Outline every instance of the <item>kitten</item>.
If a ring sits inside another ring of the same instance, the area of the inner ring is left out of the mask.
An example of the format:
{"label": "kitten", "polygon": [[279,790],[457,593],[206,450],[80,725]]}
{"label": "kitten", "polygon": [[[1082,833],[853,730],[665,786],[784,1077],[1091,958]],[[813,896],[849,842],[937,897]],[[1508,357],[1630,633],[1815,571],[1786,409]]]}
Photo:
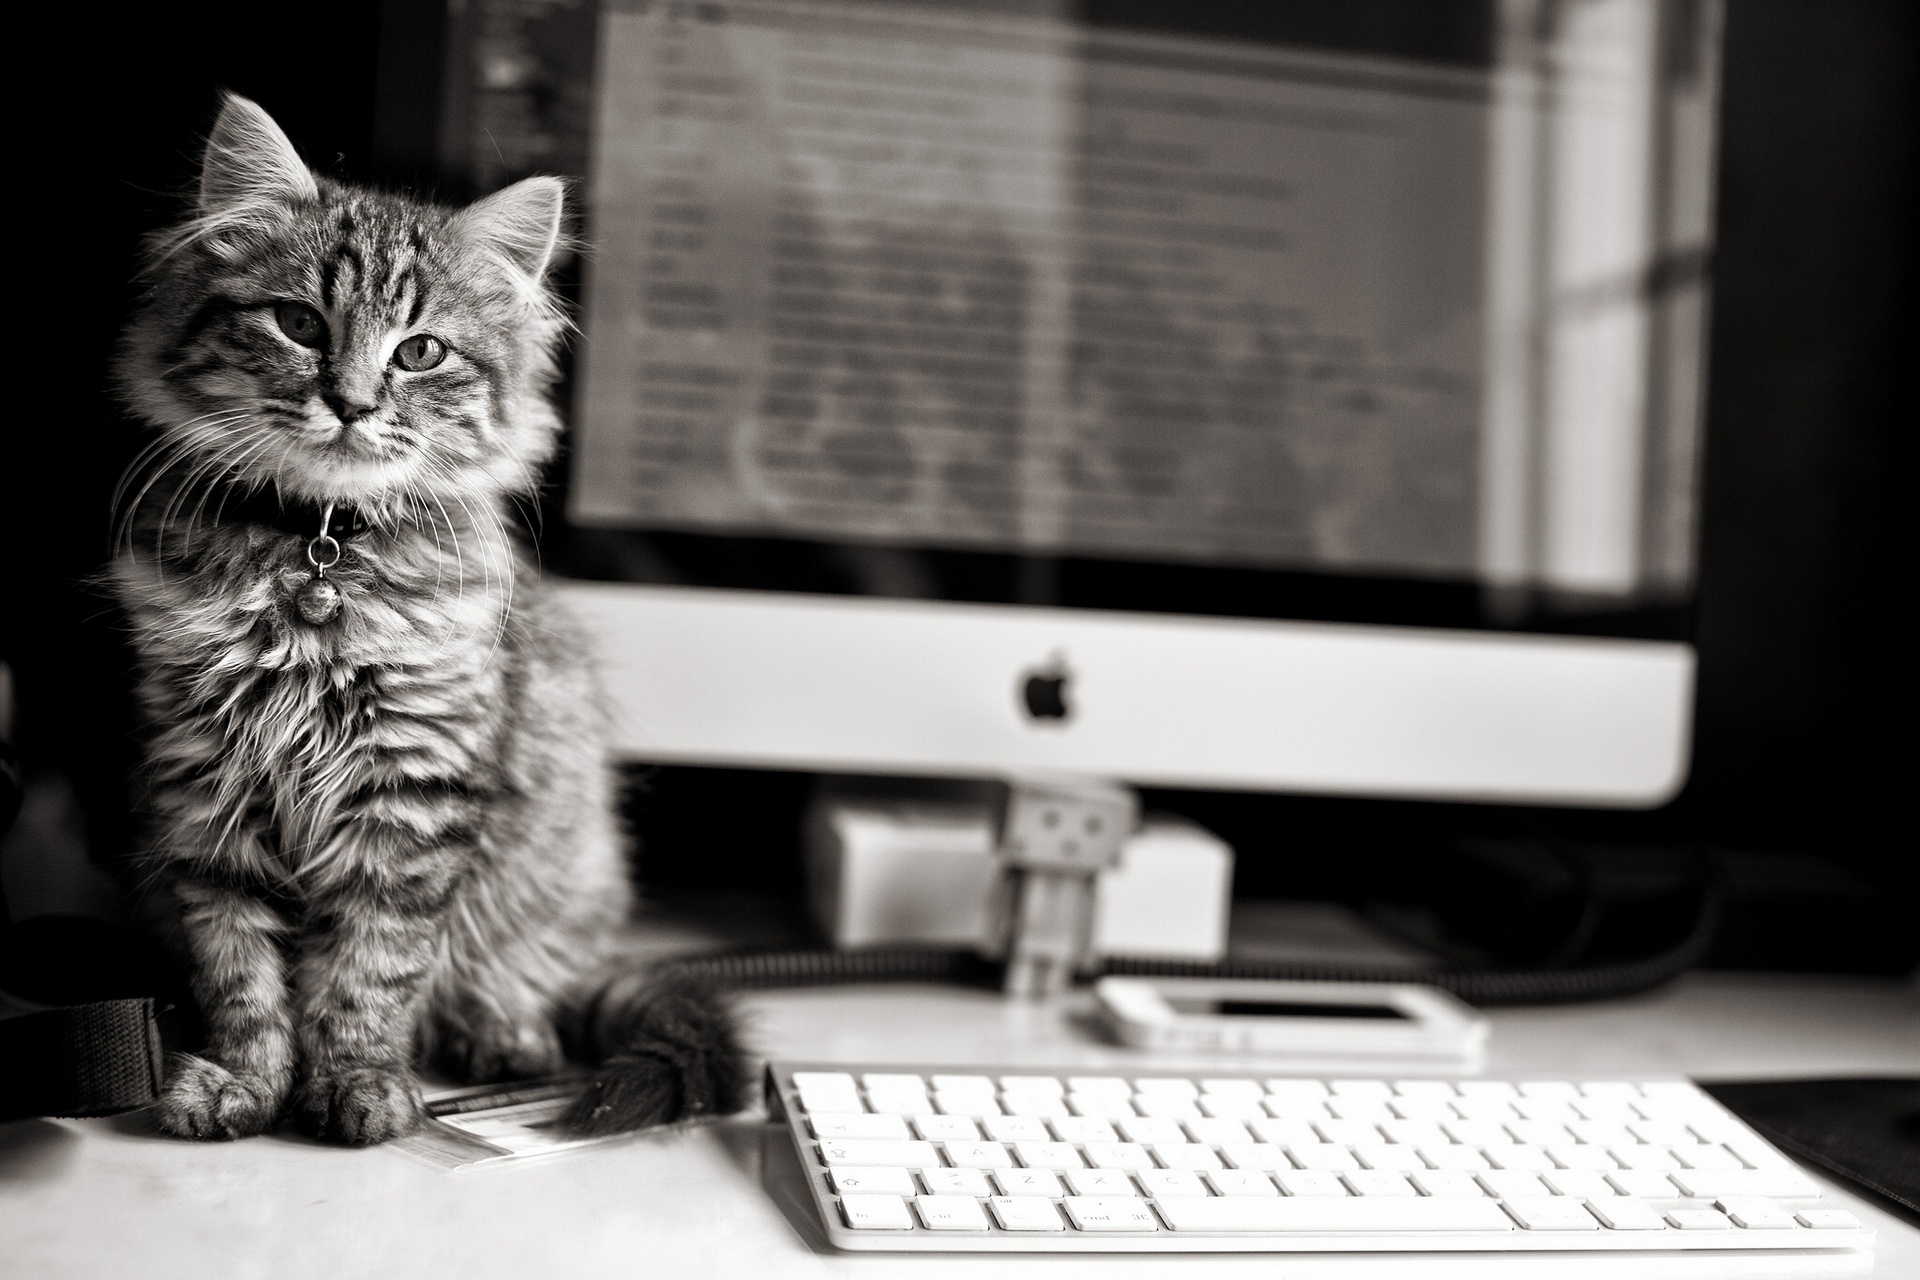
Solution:
{"label": "kitten", "polygon": [[506,503],[533,491],[560,429],[549,399],[566,320],[545,279],[562,238],[563,184],[532,177],[458,211],[342,184],[309,172],[278,125],[252,101],[228,96],[208,142],[193,216],[151,240],[143,301],[125,337],[118,373],[126,399],[155,435],[127,482],[125,540],[111,572],[139,649],[151,831],[139,859],[144,903],[187,957],[211,1038],[203,1054],[175,1058],[157,1115],[168,1133],[235,1139],[291,1119],[327,1139],[372,1144],[409,1132],[423,1115],[413,1065],[423,1056],[473,1082],[554,1072],[570,1050],[601,1065],[567,1122],[578,1132],[606,1132],[739,1108],[746,1071],[727,1007],[710,991],[623,968],[613,941],[631,905],[596,694],[577,634],[547,596],[506,522]]}

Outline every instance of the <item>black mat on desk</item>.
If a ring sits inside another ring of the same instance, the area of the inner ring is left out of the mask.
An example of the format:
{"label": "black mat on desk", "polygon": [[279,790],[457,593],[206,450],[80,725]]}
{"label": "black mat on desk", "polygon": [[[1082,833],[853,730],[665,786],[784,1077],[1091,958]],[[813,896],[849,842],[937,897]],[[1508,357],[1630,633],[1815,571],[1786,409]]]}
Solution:
{"label": "black mat on desk", "polygon": [[1816,1163],[1904,1208],[1909,1217],[1920,1217],[1920,1078],[1872,1078],[1752,1082],[1700,1082],[1702,1087],[1780,1148]]}

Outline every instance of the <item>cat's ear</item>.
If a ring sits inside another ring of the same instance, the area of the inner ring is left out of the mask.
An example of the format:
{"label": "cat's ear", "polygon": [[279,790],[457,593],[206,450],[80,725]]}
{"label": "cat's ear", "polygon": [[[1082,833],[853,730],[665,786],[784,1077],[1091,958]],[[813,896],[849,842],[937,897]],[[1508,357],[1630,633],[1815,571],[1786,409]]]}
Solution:
{"label": "cat's ear", "polygon": [[554,177],[538,176],[524,179],[474,203],[456,216],[456,227],[462,236],[535,282],[541,281],[551,264],[562,237],[565,203],[565,184]]}
{"label": "cat's ear", "polygon": [[244,97],[228,93],[209,138],[200,177],[199,209],[202,216],[213,216],[265,202],[295,202],[318,198],[317,184],[284,132],[260,106]]}

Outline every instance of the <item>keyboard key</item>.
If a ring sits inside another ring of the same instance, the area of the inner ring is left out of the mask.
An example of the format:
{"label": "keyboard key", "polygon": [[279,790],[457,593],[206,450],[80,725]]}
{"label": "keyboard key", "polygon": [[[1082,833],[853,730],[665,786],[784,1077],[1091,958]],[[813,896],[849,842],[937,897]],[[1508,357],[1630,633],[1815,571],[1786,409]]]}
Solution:
{"label": "keyboard key", "polygon": [[865,1107],[856,1091],[849,1087],[845,1089],[820,1087],[804,1087],[799,1090],[800,1103],[804,1111],[810,1114],[828,1114],[861,1113],[865,1111]]}
{"label": "keyboard key", "polygon": [[1086,1143],[1084,1149],[1086,1161],[1097,1169],[1125,1170],[1153,1168],[1154,1164],[1151,1154],[1145,1146],[1135,1143]]}
{"label": "keyboard key", "polygon": [[1162,1117],[1136,1117],[1119,1119],[1114,1126],[1128,1142],[1141,1143],[1183,1142],[1188,1139],[1185,1130],[1177,1119]]}
{"label": "keyboard key", "polygon": [[907,1140],[910,1136],[905,1119],[895,1115],[851,1114],[824,1113],[808,1116],[808,1123],[815,1137],[823,1139],[888,1139]]}
{"label": "keyboard key", "polygon": [[1666,1222],[1658,1212],[1642,1200],[1619,1196],[1590,1199],[1588,1209],[1609,1229],[1624,1231],[1657,1231],[1666,1229]]}
{"label": "keyboard key", "polygon": [[1317,1080],[1290,1078],[1269,1078],[1264,1082],[1269,1098],[1296,1099],[1307,1102],[1317,1102],[1329,1096],[1329,1090],[1323,1082]]}
{"label": "keyboard key", "polygon": [[1200,1170],[1216,1169],[1221,1167],[1221,1162],[1213,1150],[1204,1144],[1182,1142],[1153,1144],[1150,1149],[1160,1166],[1167,1169]]}
{"label": "keyboard key", "polygon": [[1413,1196],[1418,1194],[1405,1175],[1399,1172],[1378,1170],[1354,1170],[1342,1174],[1342,1179],[1357,1196]]}
{"label": "keyboard key", "polygon": [[962,1116],[944,1115],[920,1115],[912,1119],[913,1128],[920,1138],[931,1141],[943,1141],[950,1140],[971,1141],[979,1139],[980,1133],[971,1119]]}
{"label": "keyboard key", "polygon": [[1278,1196],[1279,1192],[1273,1181],[1262,1172],[1233,1169],[1209,1171],[1204,1178],[1218,1196]]}
{"label": "keyboard key", "polygon": [[1675,1209],[1666,1214],[1667,1223],[1678,1229],[1690,1231],[1701,1230],[1729,1230],[1732,1226],[1730,1219],[1719,1211],[1710,1209]]}
{"label": "keyboard key", "polygon": [[1383,1100],[1366,1097],[1335,1097],[1325,1103],[1328,1113],[1334,1118],[1346,1120],[1356,1120],[1375,1123],[1396,1118]]}
{"label": "keyboard key", "polygon": [[1064,1177],[1073,1194],[1081,1196],[1132,1196],[1138,1194],[1131,1179],[1124,1171],[1116,1169],[1097,1168],[1065,1171]]}
{"label": "keyboard key", "polygon": [[919,1169],[921,1185],[929,1195],[963,1195],[982,1197],[989,1195],[990,1191],[985,1175],[981,1170],[972,1168],[954,1168],[931,1167]]}
{"label": "keyboard key", "polygon": [[1538,1175],[1555,1195],[1586,1199],[1611,1197],[1615,1191],[1600,1173],[1589,1170],[1552,1170]]}
{"label": "keyboard key", "polygon": [[1199,1109],[1205,1116],[1242,1120],[1259,1118],[1267,1115],[1262,1098],[1230,1095],[1203,1095],[1198,1102]]}
{"label": "keyboard key", "polygon": [[1615,1159],[1626,1169],[1664,1171],[1681,1167],[1679,1162],[1667,1148],[1643,1144],[1637,1144],[1630,1147],[1617,1147],[1612,1149]]}
{"label": "keyboard key", "polygon": [[1481,1147],[1513,1145],[1515,1140],[1500,1123],[1484,1120],[1443,1121],[1441,1128],[1454,1142],[1474,1147]]}
{"label": "keyboard key", "polygon": [[1435,1121],[1454,1118],[1456,1114],[1451,1106],[1451,1097],[1395,1097],[1387,1103],[1388,1109],[1401,1120],[1420,1120]]}
{"label": "keyboard key", "polygon": [[1333,1197],[1345,1197],[1351,1194],[1336,1172],[1325,1170],[1308,1170],[1293,1169],[1276,1171],[1271,1175],[1287,1196],[1324,1198]]}
{"label": "keyboard key", "polygon": [[1339,1170],[1355,1169],[1359,1164],[1344,1145],[1327,1143],[1303,1144],[1288,1144],[1285,1149],[1295,1164],[1304,1169]]}
{"label": "keyboard key", "polygon": [[1052,1137],[1045,1121],[1035,1116],[982,1116],[980,1126],[991,1140],[998,1142],[1035,1141],[1049,1141]]}
{"label": "keyboard key", "polygon": [[924,1091],[892,1090],[879,1090],[869,1089],[867,1096],[868,1109],[873,1112],[906,1116],[933,1113],[934,1109],[931,1098]]}
{"label": "keyboard key", "polygon": [[793,1072],[790,1078],[794,1088],[799,1089],[816,1088],[834,1090],[852,1090],[856,1088],[855,1078],[849,1073],[841,1072],[801,1072]]}
{"label": "keyboard key", "polygon": [[858,1230],[911,1230],[914,1223],[901,1196],[886,1194],[843,1195],[839,1204],[848,1227]]}
{"label": "keyboard key", "polygon": [[1557,1144],[1546,1148],[1546,1152],[1558,1167],[1565,1169],[1578,1169],[1598,1171],[1610,1171],[1618,1166],[1605,1148],[1578,1144]]}
{"label": "keyboard key", "polygon": [[1167,1119],[1173,1121],[1199,1117],[1202,1113],[1194,1101],[1183,1096],[1169,1093],[1153,1094],[1137,1095],[1134,1109],[1142,1116]]}
{"label": "keyboard key", "polygon": [[1003,1094],[1001,1098],[1001,1108],[1007,1114],[1049,1119],[1075,1114],[1063,1095],[1043,1094]]}
{"label": "keyboard key", "polygon": [[1195,1142],[1217,1147],[1233,1144],[1247,1144],[1253,1140],[1245,1124],[1238,1120],[1230,1119],[1206,1118],[1185,1121],[1184,1127]]}
{"label": "keyboard key", "polygon": [[909,1073],[890,1073],[868,1072],[861,1075],[861,1083],[870,1091],[876,1089],[907,1089],[924,1092],[927,1086],[925,1080],[917,1074]]}
{"label": "keyboard key", "polygon": [[1523,1099],[1515,1100],[1511,1105],[1516,1113],[1526,1120],[1552,1124],[1562,1124],[1566,1121],[1579,1118],[1568,1103],[1557,1099]]}
{"label": "keyboard key", "polygon": [[1654,1170],[1620,1170],[1604,1174],[1605,1180],[1624,1196],[1653,1199],[1671,1198],[1677,1194],[1677,1190],[1664,1174]]}
{"label": "keyboard key", "polygon": [[983,1169],[1011,1167],[1013,1162],[1005,1147],[998,1142],[947,1142],[944,1147],[948,1162],[954,1167]]}
{"label": "keyboard key", "polygon": [[[1111,1123],[1105,1120],[1091,1117],[1059,1117],[1051,1121],[1050,1126],[1058,1141],[1068,1143],[1101,1142],[1112,1142],[1118,1140]],[[1045,1139],[1020,1139],[1030,1141]]]}
{"label": "keyboard key", "polygon": [[1414,1172],[1408,1175],[1410,1181],[1423,1195],[1447,1197],[1485,1197],[1486,1190],[1468,1173],[1456,1170],[1427,1170]]}
{"label": "keyboard key", "polygon": [[899,1167],[933,1165],[939,1163],[933,1144],[923,1141],[851,1140],[821,1141],[818,1146],[822,1161],[830,1166],[844,1165],[889,1166]]}
{"label": "keyboard key", "polygon": [[1003,1196],[1036,1196],[1050,1198],[1057,1198],[1064,1194],[1059,1180],[1054,1173],[1044,1169],[1000,1169],[992,1172],[992,1181]]}
{"label": "keyboard key", "polygon": [[1270,1171],[1293,1168],[1292,1162],[1281,1148],[1270,1143],[1231,1143],[1220,1146],[1219,1153],[1224,1163],[1235,1169],[1265,1171]]}
{"label": "keyboard key", "polygon": [[973,1117],[981,1117],[1001,1114],[1001,1108],[991,1095],[982,1095],[936,1091],[932,1099],[936,1110],[943,1114]]}
{"label": "keyboard key", "polygon": [[1021,1076],[1001,1076],[999,1082],[1003,1092],[1015,1092],[1060,1095],[1065,1093],[1065,1086],[1058,1078],[1050,1076]]}
{"label": "keyboard key", "polygon": [[1609,1147],[1623,1146],[1629,1147],[1638,1145],[1638,1139],[1623,1125],[1607,1121],[1585,1120],[1569,1121],[1566,1126],[1581,1144]]}
{"label": "keyboard key", "polygon": [[1201,1089],[1204,1096],[1233,1096],[1259,1098],[1263,1097],[1266,1091],[1259,1081],[1245,1078],[1206,1078],[1201,1081]]}
{"label": "keyboard key", "polygon": [[1384,1100],[1392,1096],[1392,1089],[1387,1082],[1379,1080],[1336,1080],[1329,1082],[1330,1093],[1336,1098]]}
{"label": "keyboard key", "polygon": [[1475,1175],[1484,1187],[1493,1195],[1504,1199],[1513,1198],[1545,1198],[1552,1194],[1535,1174],[1522,1171],[1485,1171]]}
{"label": "keyboard key", "polygon": [[1517,1096],[1517,1091],[1511,1082],[1467,1080],[1456,1082],[1455,1089],[1464,1099],[1511,1099]]}
{"label": "keyboard key", "polygon": [[983,1094],[991,1098],[996,1092],[995,1082],[989,1077],[982,1075],[966,1075],[936,1074],[931,1077],[931,1084],[934,1091]]}
{"label": "keyboard key", "polygon": [[1156,1198],[1206,1196],[1211,1193],[1196,1171],[1181,1169],[1154,1169],[1140,1171],[1136,1176],[1142,1189],[1149,1195]]}
{"label": "keyboard key", "polygon": [[1805,1227],[1815,1230],[1854,1230],[1860,1227],[1860,1222],[1852,1213],[1842,1210],[1803,1210],[1796,1214],[1797,1220]]}
{"label": "keyboard key", "polygon": [[942,1195],[922,1195],[915,1198],[914,1205],[923,1226],[930,1230],[941,1231],[987,1231],[990,1226],[977,1200],[970,1196]]}
{"label": "keyboard key", "polygon": [[1028,1168],[1058,1170],[1084,1167],[1084,1162],[1073,1144],[1064,1142],[1039,1142],[1021,1141],[1012,1145],[1022,1165]]}
{"label": "keyboard key", "polygon": [[1716,1204],[1717,1208],[1728,1215],[1737,1227],[1750,1230],[1780,1230],[1791,1229],[1796,1225],[1792,1213],[1764,1197],[1744,1196],[1721,1197]]}
{"label": "keyboard key", "polygon": [[1454,1100],[1451,1105],[1454,1112],[1464,1120],[1502,1122],[1518,1118],[1508,1099],[1501,1097],[1462,1097]]}
{"label": "keyboard key", "polygon": [[1708,1170],[1723,1170],[1744,1168],[1744,1163],[1721,1145],[1700,1144],[1675,1148],[1673,1153],[1684,1167],[1691,1169]]}
{"label": "keyboard key", "polygon": [[1077,1076],[1068,1078],[1067,1085],[1069,1094],[1075,1093],[1098,1094],[1125,1099],[1130,1097],[1133,1091],[1132,1087],[1127,1080],[1116,1077],[1090,1077]]}
{"label": "keyboard key", "polygon": [[1674,1170],[1666,1175],[1685,1196],[1704,1199],[1717,1199],[1723,1196],[1760,1196],[1788,1198],[1817,1196],[1820,1192],[1809,1180],[1790,1168],[1769,1169],[1697,1170]]}
{"label": "keyboard key", "polygon": [[1638,1113],[1630,1104],[1623,1100],[1604,1098],[1597,1099],[1583,1098],[1574,1101],[1571,1105],[1575,1114],[1585,1121],[1620,1123],[1639,1118]]}
{"label": "keyboard key", "polygon": [[1531,1231],[1598,1231],[1601,1225],[1580,1201],[1561,1197],[1543,1198],[1509,1198],[1504,1202],[1506,1210],[1524,1228]]}
{"label": "keyboard key", "polygon": [[1484,1154],[1473,1146],[1449,1144],[1419,1146],[1416,1150],[1427,1164],[1436,1169],[1472,1172],[1489,1168],[1490,1163]]}
{"label": "keyboard key", "polygon": [[988,1203],[995,1219],[1004,1231],[1059,1232],[1065,1230],[1065,1225],[1054,1205],[1048,1200],[1025,1197],[1000,1196],[989,1199]]}
{"label": "keyboard key", "polygon": [[1076,1227],[1087,1232],[1150,1232],[1158,1230],[1158,1223],[1151,1208],[1142,1200],[1132,1197],[1091,1197],[1069,1196],[1062,1203]]}
{"label": "keyboard key", "polygon": [[1505,1127],[1515,1143],[1537,1147],[1561,1144],[1572,1141],[1572,1135],[1562,1123],[1533,1120],[1506,1121]]}
{"label": "keyboard key", "polygon": [[1195,1100],[1199,1093],[1198,1087],[1189,1079],[1181,1078],[1139,1078],[1134,1081],[1135,1092],[1142,1094],[1168,1094],[1181,1096],[1190,1101]]}
{"label": "keyboard key", "polygon": [[1383,1134],[1374,1124],[1364,1121],[1335,1119],[1314,1122],[1314,1128],[1326,1142],[1349,1146],[1367,1143],[1382,1143]]}
{"label": "keyboard key", "polygon": [[1399,1080],[1392,1083],[1392,1088],[1395,1095],[1402,1098],[1434,1098],[1449,1099],[1457,1096],[1453,1082],[1441,1080]]}
{"label": "keyboard key", "polygon": [[870,1167],[840,1167],[829,1170],[830,1179],[835,1192],[840,1195],[881,1194],[900,1196],[913,1196],[916,1192],[911,1176],[905,1168]]}
{"label": "keyboard key", "polygon": [[1517,1089],[1522,1098],[1531,1099],[1571,1100],[1578,1092],[1572,1082],[1558,1081],[1526,1081],[1518,1084]]}
{"label": "keyboard key", "polygon": [[1315,1143],[1320,1140],[1309,1124],[1301,1120],[1268,1118],[1264,1120],[1253,1120],[1245,1122],[1247,1127],[1259,1142],[1283,1145],[1299,1142]]}
{"label": "keyboard key", "polygon": [[1332,1117],[1325,1101],[1283,1096],[1270,1096],[1263,1100],[1263,1107],[1269,1115],[1276,1118],[1309,1121]]}
{"label": "keyboard key", "polygon": [[1494,1168],[1502,1170],[1541,1171],[1558,1167],[1546,1151],[1536,1147],[1520,1144],[1493,1146],[1484,1149],[1484,1153]]}
{"label": "keyboard key", "polygon": [[1374,1231],[1434,1232],[1515,1230],[1512,1221],[1490,1200],[1379,1197],[1342,1199],[1297,1197],[1276,1198],[1209,1197],[1166,1201],[1158,1207],[1175,1231],[1363,1232]]}
{"label": "keyboard key", "polygon": [[1414,1147],[1375,1142],[1355,1145],[1351,1148],[1360,1164],[1370,1170],[1408,1171],[1426,1169],[1427,1165]]}
{"label": "keyboard key", "polygon": [[1073,1115],[1112,1119],[1135,1116],[1136,1112],[1126,1096],[1103,1093],[1072,1092],[1067,1095],[1066,1102]]}
{"label": "keyboard key", "polygon": [[1383,1122],[1378,1126],[1390,1142],[1411,1146],[1447,1146],[1450,1140],[1437,1124],[1431,1121],[1411,1120],[1393,1120]]}

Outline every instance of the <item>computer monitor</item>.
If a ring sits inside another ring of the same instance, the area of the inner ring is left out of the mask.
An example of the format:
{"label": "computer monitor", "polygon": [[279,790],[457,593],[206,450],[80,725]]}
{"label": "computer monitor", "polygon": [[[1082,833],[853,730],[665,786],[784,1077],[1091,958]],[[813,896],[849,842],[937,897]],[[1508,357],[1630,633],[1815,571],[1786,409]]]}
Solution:
{"label": "computer monitor", "polygon": [[1166,786],[1647,808],[1673,796],[1686,774],[1695,669],[1690,643],[1720,9],[1712,0],[1330,0],[1270,5],[1139,0],[625,0],[551,7],[473,0],[447,10],[437,143],[440,174],[480,189],[537,170],[581,177],[583,254],[568,459],[548,555],[600,647],[621,753],[637,761],[971,777],[1040,768]]}

